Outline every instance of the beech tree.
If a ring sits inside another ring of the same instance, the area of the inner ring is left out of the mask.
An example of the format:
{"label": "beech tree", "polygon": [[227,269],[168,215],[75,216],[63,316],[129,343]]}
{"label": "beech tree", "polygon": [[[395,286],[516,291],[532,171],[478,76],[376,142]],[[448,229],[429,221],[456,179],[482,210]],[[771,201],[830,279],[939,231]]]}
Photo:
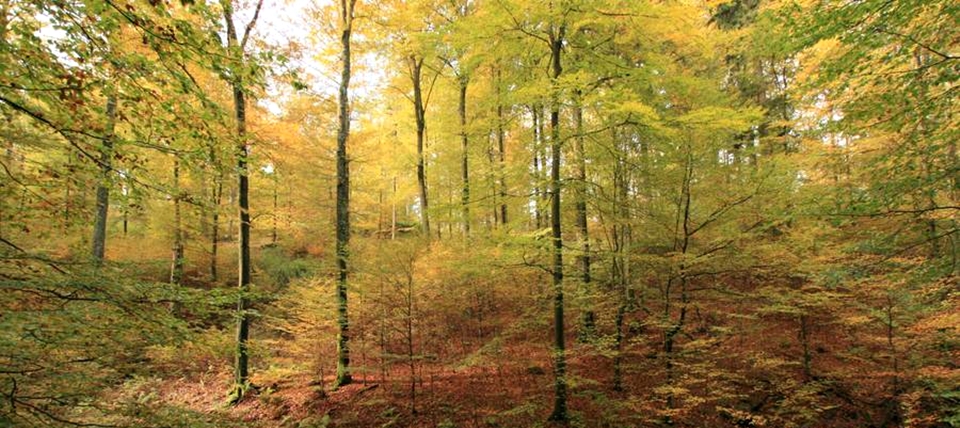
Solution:
{"label": "beech tree", "polygon": [[227,52],[231,60],[229,80],[233,94],[233,105],[237,144],[236,158],[238,173],[238,251],[239,257],[238,272],[238,286],[240,294],[237,309],[236,357],[234,386],[231,395],[231,402],[240,402],[248,386],[248,365],[249,353],[248,348],[249,328],[248,299],[246,295],[251,281],[251,262],[250,233],[251,221],[249,201],[249,172],[248,168],[250,151],[246,127],[246,112],[247,106],[244,82],[246,46],[263,4],[263,0],[257,2],[253,16],[244,28],[242,39],[239,39],[234,20],[234,6],[232,0],[221,1],[223,17],[226,24],[227,44]]}
{"label": "beech tree", "polygon": [[341,58],[343,65],[340,82],[337,145],[337,192],[336,225],[338,277],[337,286],[339,335],[337,344],[338,354],[337,379],[334,385],[339,386],[348,384],[353,380],[349,371],[350,356],[349,351],[349,329],[347,308],[347,288],[350,227],[349,201],[350,195],[350,178],[347,145],[350,129],[349,85],[351,74],[351,34],[353,29],[356,0],[342,0],[340,4],[341,26]]}

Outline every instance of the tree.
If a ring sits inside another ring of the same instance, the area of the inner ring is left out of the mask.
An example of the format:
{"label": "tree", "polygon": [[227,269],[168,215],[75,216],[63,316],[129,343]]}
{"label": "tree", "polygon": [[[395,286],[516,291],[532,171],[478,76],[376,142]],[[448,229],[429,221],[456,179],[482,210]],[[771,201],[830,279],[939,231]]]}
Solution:
{"label": "tree", "polygon": [[107,96],[105,118],[106,124],[100,152],[99,164],[101,172],[101,177],[96,190],[96,213],[92,243],[92,255],[95,263],[103,263],[105,250],[107,220],[109,207],[109,195],[113,172],[112,164],[114,132],[116,121],[117,100],[116,95],[111,94]]}
{"label": "tree", "polygon": [[339,92],[339,108],[336,161],[337,165],[336,245],[338,272],[337,289],[339,334],[337,344],[338,356],[336,387],[348,384],[353,380],[349,371],[350,356],[349,349],[349,329],[347,308],[347,289],[350,225],[349,203],[350,187],[349,159],[347,152],[347,145],[350,129],[349,85],[351,74],[351,51],[350,40],[353,29],[356,0],[340,0],[342,69]]}
{"label": "tree", "polygon": [[249,328],[248,299],[246,295],[251,280],[250,237],[249,179],[248,160],[250,152],[246,132],[246,95],[244,86],[245,50],[252,30],[258,18],[264,0],[257,1],[254,15],[245,27],[242,39],[238,40],[236,28],[233,18],[233,0],[221,0],[222,11],[226,26],[228,55],[231,60],[229,82],[232,88],[237,142],[238,192],[239,237],[238,242],[239,263],[238,287],[240,294],[237,309],[236,359],[235,364],[234,385],[230,395],[230,402],[235,403],[240,401],[249,385],[248,376],[248,365],[249,353],[248,348]]}

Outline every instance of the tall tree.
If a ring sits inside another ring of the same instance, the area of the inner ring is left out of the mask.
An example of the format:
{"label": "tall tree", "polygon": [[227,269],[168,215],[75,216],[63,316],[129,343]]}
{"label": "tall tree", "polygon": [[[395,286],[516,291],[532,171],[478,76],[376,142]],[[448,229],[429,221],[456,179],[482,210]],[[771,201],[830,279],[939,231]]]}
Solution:
{"label": "tall tree", "polygon": [[245,50],[252,30],[259,16],[264,0],[258,0],[253,16],[246,26],[242,38],[238,39],[236,28],[233,18],[234,10],[233,0],[220,0],[226,27],[228,55],[231,61],[230,83],[233,95],[236,135],[238,143],[236,155],[238,172],[238,223],[239,227],[238,242],[238,288],[240,293],[237,310],[236,355],[234,371],[234,386],[231,395],[231,402],[236,403],[240,401],[249,385],[248,374],[249,355],[248,344],[250,318],[248,312],[248,299],[247,295],[251,278],[249,180],[248,159],[250,151],[246,128],[246,111],[247,105],[243,78],[245,67]]}
{"label": "tall tree", "polygon": [[425,154],[424,150],[426,126],[426,102],[423,89],[423,70],[425,58],[418,54],[410,54],[407,60],[408,69],[413,91],[412,103],[414,108],[416,132],[417,164],[416,171],[419,194],[421,227],[424,235],[428,240],[431,236],[431,231],[429,215],[429,209]]}
{"label": "tall tree", "polygon": [[[589,235],[587,211],[587,199],[586,150],[585,145],[582,91],[578,89],[574,91],[573,99],[574,153],[574,204],[576,213],[575,224],[581,247],[577,260],[580,267],[580,275],[582,291],[585,295],[590,295],[591,268],[590,239]],[[583,312],[581,321],[579,338],[582,342],[591,340],[595,333],[595,314],[589,302]]]}
{"label": "tall tree", "polygon": [[550,50],[550,68],[551,90],[550,122],[551,128],[550,142],[551,158],[550,184],[551,200],[551,234],[553,242],[553,254],[552,273],[554,293],[555,387],[555,396],[554,407],[550,419],[560,421],[567,421],[567,391],[564,316],[563,265],[563,244],[561,222],[561,166],[562,144],[560,126],[560,89],[558,81],[562,72],[562,55],[566,34],[566,10],[560,23],[551,22],[546,35]]}
{"label": "tall tree", "polygon": [[347,292],[348,266],[350,229],[349,201],[350,195],[350,177],[347,147],[350,130],[350,113],[349,86],[351,75],[351,38],[354,21],[354,12],[357,0],[340,0],[341,34],[340,38],[342,67],[339,91],[339,105],[336,162],[337,185],[336,194],[336,242],[338,273],[337,288],[338,320],[339,330],[337,344],[338,353],[336,387],[351,383],[352,378],[349,368],[350,361]]}
{"label": "tall tree", "polygon": [[471,223],[470,208],[471,199],[470,188],[469,156],[470,150],[467,111],[467,94],[472,72],[475,66],[468,57],[467,52],[468,37],[461,29],[469,25],[466,21],[472,10],[472,5],[468,2],[455,1],[448,5],[451,10],[444,10],[438,11],[448,24],[444,27],[450,27],[449,36],[455,41],[440,46],[442,61],[451,69],[458,90],[457,107],[459,123],[461,178],[461,207],[462,225],[465,235],[469,235]]}

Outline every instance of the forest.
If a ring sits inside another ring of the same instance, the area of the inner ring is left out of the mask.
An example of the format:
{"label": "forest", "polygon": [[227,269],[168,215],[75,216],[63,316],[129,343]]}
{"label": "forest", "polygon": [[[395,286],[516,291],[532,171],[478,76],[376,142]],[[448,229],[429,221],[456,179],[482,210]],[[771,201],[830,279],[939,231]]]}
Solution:
{"label": "forest", "polygon": [[960,288],[958,284],[960,3],[948,0],[0,0],[0,427],[439,427],[960,427]]}

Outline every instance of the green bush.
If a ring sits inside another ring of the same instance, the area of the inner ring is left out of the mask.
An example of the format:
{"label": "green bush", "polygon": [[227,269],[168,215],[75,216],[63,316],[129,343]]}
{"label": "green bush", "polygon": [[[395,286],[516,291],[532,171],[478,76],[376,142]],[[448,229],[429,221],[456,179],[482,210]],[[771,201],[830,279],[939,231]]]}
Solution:
{"label": "green bush", "polygon": [[271,284],[278,288],[284,288],[293,280],[309,276],[315,269],[315,262],[304,258],[288,255],[282,248],[275,246],[263,248],[258,259],[258,268],[269,279]]}

